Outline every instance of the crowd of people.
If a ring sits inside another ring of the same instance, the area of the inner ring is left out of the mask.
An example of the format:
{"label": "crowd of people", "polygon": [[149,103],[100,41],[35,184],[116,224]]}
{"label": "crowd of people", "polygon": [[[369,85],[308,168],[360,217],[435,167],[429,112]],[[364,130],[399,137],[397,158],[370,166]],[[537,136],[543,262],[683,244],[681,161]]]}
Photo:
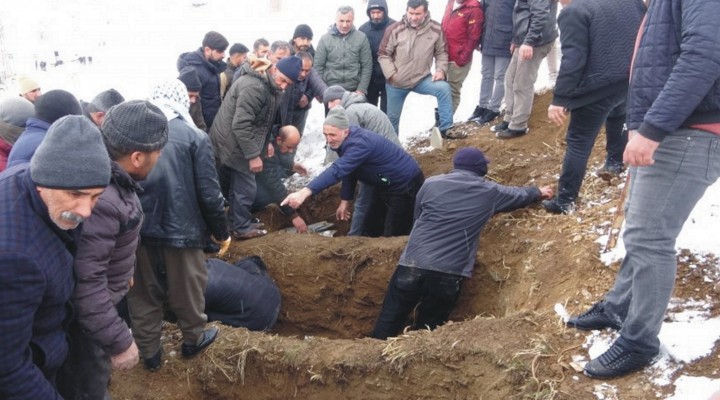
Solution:
{"label": "crowd of people", "polygon": [[[341,181],[337,220],[352,220],[350,234],[374,237],[410,235],[391,280],[371,337],[382,339],[401,333],[414,309],[412,328],[433,328],[446,322],[458,298],[463,280],[471,276],[482,228],[494,214],[540,202],[549,213],[572,213],[597,134],[605,124],[608,155],[601,173],[618,175],[629,164],[630,186],[626,204],[625,257],[614,286],[599,303],[566,323],[578,329],[617,329],[620,335],[608,351],[586,365],[587,376],[610,379],[651,365],[659,350],[658,332],[673,288],[676,264],[674,242],[695,203],[720,175],[720,59],[716,2],[653,0],[649,7],[640,0],[557,0],[563,6],[556,23],[556,0],[449,0],[441,23],[431,19],[426,0],[410,0],[398,22],[390,18],[385,0],[368,0],[366,23],[356,30],[354,9],[340,6],[334,23],[313,48],[313,30],[306,24],[297,25],[290,41],[257,39],[251,48],[210,30],[197,49],[178,56],[178,75],[158,82],[144,100],[128,100],[112,88],[85,102],[61,89],[43,92],[33,79],[20,79],[20,96],[0,100],[0,306],[0,397],[6,399],[107,398],[111,370],[133,368],[140,360],[151,372],[163,367],[162,322],[170,314],[182,333],[181,356],[193,357],[214,342],[219,332],[211,320],[255,330],[271,329],[280,311],[280,294],[261,259],[254,257],[230,263],[204,255],[204,251],[224,256],[233,240],[249,240],[268,234],[253,212],[275,203],[299,233],[309,228],[297,211],[308,198]],[[526,135],[539,63],[553,48],[559,31],[562,57],[548,118],[562,126],[569,115],[567,149],[556,196],[552,187],[508,187],[486,179],[489,161],[481,149],[466,147],[454,152],[452,172],[426,178],[416,160],[401,145],[397,137],[405,97],[413,91],[438,98],[437,126],[442,135],[452,139],[453,116],[476,49],[482,53],[482,81],[479,103],[470,119],[485,124],[505,115],[492,129],[500,140]],[[330,166],[301,189],[288,195],[282,179],[307,170],[293,159],[314,99],[327,109],[323,127]]]}

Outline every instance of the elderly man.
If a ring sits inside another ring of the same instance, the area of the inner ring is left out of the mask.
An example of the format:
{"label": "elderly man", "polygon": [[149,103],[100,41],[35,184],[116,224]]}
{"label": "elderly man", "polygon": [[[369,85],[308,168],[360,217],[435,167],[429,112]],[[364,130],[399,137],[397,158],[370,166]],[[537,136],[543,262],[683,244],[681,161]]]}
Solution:
{"label": "elderly man", "polygon": [[338,153],[339,158],[330,166],[304,188],[288,196],[281,205],[289,204],[292,208],[298,208],[311,195],[316,194],[337,183],[342,181],[341,200],[335,216],[340,220],[350,219],[349,203],[353,198],[358,181],[374,187],[373,195],[365,221],[364,231],[370,237],[405,235],[409,233],[413,222],[412,208],[417,192],[425,179],[417,162],[401,148],[380,135],[357,126],[351,126],[343,106],[337,106],[330,110],[323,126],[323,132],[327,140],[327,145]]}
{"label": "elderly man", "polygon": [[90,216],[94,206],[110,181],[111,173],[110,161],[99,131],[88,119],[82,116],[67,116],[53,124],[31,162],[7,169],[0,174],[0,288],[3,300],[0,307],[0,399],[55,399],[60,397],[55,387],[55,375],[69,352],[64,323],[70,318],[67,305],[74,288],[73,262],[81,232],[81,223]]}
{"label": "elderly man", "polygon": [[[448,64],[445,40],[439,23],[430,19],[427,0],[408,0],[406,13],[400,21],[388,27],[378,52],[378,59],[387,81],[388,108],[387,113],[395,131],[399,134],[399,123],[405,100],[410,92],[435,96],[438,102],[439,128],[441,135],[446,136],[453,122],[453,115],[451,89],[446,81]],[[435,72],[431,74],[433,59],[435,63]]]}
{"label": "elderly man", "polygon": [[88,118],[99,127],[102,125],[106,112],[112,107],[125,101],[124,97],[115,89],[108,89],[95,96],[89,103],[81,102],[84,114]]}
{"label": "elderly man", "polygon": [[552,196],[552,189],[548,187],[511,187],[498,184],[485,179],[488,161],[480,150],[473,148],[460,148],[453,157],[453,170],[446,174],[431,177],[422,186],[415,202],[415,222],[406,247],[400,258],[398,266],[389,283],[382,309],[371,336],[380,340],[397,335],[405,325],[409,313],[417,306],[418,312],[412,327],[433,329],[446,322],[458,299],[462,280],[471,276],[475,261],[481,230],[495,213],[513,210]]}
{"label": "elderly man", "polygon": [[59,392],[65,399],[98,399],[109,398],[108,387],[111,369],[130,369],[139,362],[138,350],[128,326],[118,313],[116,307],[128,291],[135,267],[135,253],[144,216],[137,193],[138,186],[136,180],[144,180],[155,165],[168,138],[167,120],[160,109],[146,101],[134,100],[110,108],[104,116],[102,135],[112,162],[112,178],[110,184],[100,198],[92,215],[83,225],[83,235],[77,247],[74,268],[77,283],[71,299],[75,312],[75,318],[69,327],[69,355],[58,377]]}
{"label": "elderly man", "polygon": [[385,0],[372,0],[368,2],[366,10],[369,20],[358,28],[361,32],[365,33],[370,44],[373,63],[373,70],[371,79],[366,97],[369,104],[379,106],[383,113],[387,113],[387,94],[385,88],[386,81],[379,63],[377,53],[387,27],[397,22],[388,16],[388,8]]}
{"label": "elderly man", "polygon": [[626,223],[623,239],[627,251],[613,287],[602,300],[584,313],[569,320],[566,325],[579,329],[592,330],[610,328],[620,331],[617,339],[606,352],[586,364],[584,373],[590,377],[605,379],[618,377],[641,369],[653,363],[660,347],[659,334],[673,289],[677,264],[675,241],[690,213],[706,191],[720,177],[720,158],[717,151],[720,146],[720,51],[718,16],[720,12],[720,2],[703,0],[652,0],[642,27],[634,60],[627,102],[627,122],[630,138],[624,153],[624,161],[630,165],[631,180],[625,209]]}
{"label": "elderly man", "polygon": [[297,82],[285,91],[280,108],[278,117],[281,126],[292,125],[296,127],[302,136],[304,129],[309,111],[312,105],[313,98],[320,98],[327,88],[327,86],[313,68],[313,58],[310,53],[302,51],[295,54],[302,61],[300,73]]}
{"label": "elderly man", "polygon": [[354,24],[354,10],[348,6],[341,6],[336,13],[336,20],[327,33],[323,35],[318,43],[315,58],[315,68],[321,77],[327,85],[339,85],[349,91],[354,91],[363,95],[367,93],[372,71],[372,58],[370,45],[365,34],[355,29]]}
{"label": "elderly man", "polygon": [[296,57],[287,57],[274,64],[264,64],[257,60],[257,64],[244,64],[241,68],[241,76],[233,85],[227,95],[218,114],[218,124],[210,129],[210,133],[216,156],[221,166],[230,170],[230,183],[229,194],[231,230],[234,237],[241,240],[262,236],[268,233],[259,226],[254,224],[251,209],[257,190],[255,175],[263,170],[263,162],[261,156],[269,139],[284,90],[298,80],[302,61]]}

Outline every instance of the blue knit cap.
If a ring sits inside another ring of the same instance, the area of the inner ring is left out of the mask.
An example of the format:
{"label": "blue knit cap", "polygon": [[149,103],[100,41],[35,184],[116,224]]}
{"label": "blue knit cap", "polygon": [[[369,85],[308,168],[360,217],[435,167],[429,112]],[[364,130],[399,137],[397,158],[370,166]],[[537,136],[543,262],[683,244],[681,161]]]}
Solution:
{"label": "blue knit cap", "polygon": [[460,169],[470,171],[482,176],[486,176],[488,168],[487,165],[489,162],[483,153],[478,148],[466,147],[457,150],[453,158],[453,164],[455,169]]}

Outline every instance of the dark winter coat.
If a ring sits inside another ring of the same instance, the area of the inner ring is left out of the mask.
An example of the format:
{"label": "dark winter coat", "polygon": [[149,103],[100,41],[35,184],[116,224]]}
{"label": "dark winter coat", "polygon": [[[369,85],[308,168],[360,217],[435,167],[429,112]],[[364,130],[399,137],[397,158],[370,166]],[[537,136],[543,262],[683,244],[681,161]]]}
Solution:
{"label": "dark winter coat", "polygon": [[36,150],[43,140],[51,124],[42,120],[32,117],[28,119],[25,131],[20,135],[13,146],[8,156],[7,168],[24,163],[30,162],[30,161]]}
{"label": "dark winter coat", "polygon": [[119,316],[115,306],[122,299],[129,289],[128,284],[134,273],[135,255],[143,219],[143,213],[136,192],[140,188],[127,173],[113,162],[111,183],[99,199],[90,218],[84,222],[82,235],[75,260],[74,267],[77,283],[72,297],[72,301],[76,311],[76,319],[86,336],[90,338],[110,355],[120,354],[132,344],[133,338],[126,323]]}
{"label": "dark winter coat", "polygon": [[717,19],[720,14],[720,3],[716,1],[698,0],[671,1],[667,0],[653,0],[648,11],[641,40],[635,57],[628,99],[628,129],[637,129],[643,136],[660,142],[667,134],[681,127],[720,122],[720,41],[720,24]]}
{"label": "dark winter coat", "polygon": [[[294,165],[295,152],[282,153],[275,139],[270,141],[274,149],[274,157],[268,157],[263,151],[263,170],[255,175],[257,187],[262,186],[270,201],[279,205],[287,195],[287,189],[282,181],[294,173],[292,169]],[[286,205],[281,207],[282,212],[288,217],[293,218],[297,216],[295,209]],[[266,206],[266,203],[261,206]]]}
{"label": "dark winter coat", "polygon": [[404,192],[417,176],[422,173],[416,161],[406,151],[379,135],[357,126],[350,126],[348,135],[337,150],[339,158],[307,185],[314,195],[342,180],[341,196],[342,200],[352,200],[358,180],[369,185],[391,192]]}
{"label": "dark winter coat", "polygon": [[415,222],[409,237],[408,243],[399,260],[399,265],[436,271],[470,278],[475,263],[480,231],[494,214],[519,208],[541,200],[541,191],[535,187],[517,187],[505,186],[489,181],[473,172],[456,169],[449,173],[431,177],[426,180],[417,195],[414,214]]}
{"label": "dark winter coat", "polygon": [[516,0],[483,0],[484,9],[485,23],[481,44],[481,51],[483,55],[495,57],[500,57],[511,58],[510,48],[513,34],[513,11]]}
{"label": "dark winter coat", "polygon": [[513,14],[513,37],[512,42],[518,47],[523,44],[536,47],[551,43],[558,37],[558,32],[556,24],[557,12],[557,0],[517,0]]}
{"label": "dark winter coat", "polygon": [[212,126],[215,117],[221,105],[220,82],[219,74],[224,70],[223,64],[217,63],[212,63],[206,59],[203,53],[203,49],[199,48],[198,50],[181,54],[177,61],[177,67],[178,71],[185,67],[190,67],[194,68],[198,75],[202,86],[200,93],[202,104],[202,112],[205,123],[208,127]]}
{"label": "dark winter coat", "polygon": [[367,93],[372,73],[372,58],[370,45],[364,33],[357,30],[353,27],[347,35],[342,36],[334,24],[329,31],[320,38],[316,52],[314,67],[323,80],[328,86],[339,85],[349,91],[354,91],[358,90]]}
{"label": "dark winter coat", "polygon": [[372,74],[371,81],[374,83],[385,83],[385,77],[378,61],[378,50],[386,29],[390,25],[396,22],[396,21],[388,16],[387,5],[385,0],[373,0],[368,2],[368,6],[366,12],[369,18],[371,9],[383,9],[385,17],[379,24],[368,20],[357,29],[364,33],[367,37],[370,45],[372,58]]}
{"label": "dark winter coat", "polygon": [[607,0],[600,2],[593,0],[575,0],[562,10],[558,18],[562,48],[562,60],[554,91],[553,104],[572,110],[590,104],[619,92],[627,91],[631,60],[636,36],[646,8],[641,0]]}
{"label": "dark winter coat", "polygon": [[146,245],[179,248],[203,248],[205,244],[205,235],[208,229],[217,240],[226,240],[229,235],[224,209],[224,198],[220,190],[213,152],[208,135],[178,117],[169,120],[169,139],[162,151],[162,155],[146,180],[140,182],[143,192],[139,194],[145,218],[141,231],[142,243]]}
{"label": "dark winter coat", "polygon": [[247,161],[260,155],[272,129],[283,93],[268,76],[267,72],[260,72],[253,70],[247,62],[241,66],[242,75],[236,80],[227,94],[218,114],[218,122],[210,128],[210,135],[215,150],[215,154],[222,164],[240,171],[248,170]]}
{"label": "dark winter coat", "polygon": [[60,399],[59,395],[50,381],[67,356],[68,348],[64,326],[68,321],[69,300],[73,290],[74,282],[72,269],[75,246],[79,237],[79,229],[65,231],[58,228],[50,219],[47,208],[30,177],[30,170],[26,164],[0,172],[0,270],[0,365],[0,398],[7,400],[44,399]]}
{"label": "dark winter coat", "polygon": [[[292,113],[304,111],[309,111],[312,105],[312,101],[317,97],[322,96],[327,86],[313,68],[305,79],[297,82],[285,89],[279,110],[280,112],[280,122],[281,126],[292,124]],[[307,96],[308,102],[307,106],[303,108],[299,107],[298,102],[303,95]],[[299,130],[301,128],[296,126]]]}
{"label": "dark winter coat", "polygon": [[480,3],[476,0],[468,0],[458,8],[454,10],[455,0],[449,0],[441,23],[444,35],[446,40],[448,57],[450,61],[461,67],[466,65],[472,61],[473,54],[480,42],[483,32],[484,13]]}

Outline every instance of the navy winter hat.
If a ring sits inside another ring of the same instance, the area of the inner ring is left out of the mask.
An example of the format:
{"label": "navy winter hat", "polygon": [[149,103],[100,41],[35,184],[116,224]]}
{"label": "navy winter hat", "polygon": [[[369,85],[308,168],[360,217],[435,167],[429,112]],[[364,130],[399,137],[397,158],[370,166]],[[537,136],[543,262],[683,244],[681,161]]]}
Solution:
{"label": "navy winter hat", "polygon": [[461,169],[477,173],[480,176],[485,176],[488,170],[487,165],[489,162],[483,153],[478,148],[466,147],[457,150],[453,158],[453,164],[455,169]]}
{"label": "navy winter hat", "polygon": [[295,29],[292,39],[298,38],[299,37],[303,37],[307,38],[311,40],[313,39],[313,32],[309,25],[303,24],[299,24]]}
{"label": "navy winter hat", "polygon": [[276,66],[284,75],[293,81],[297,83],[299,77],[302,66],[302,60],[298,57],[293,56],[284,58],[277,63]]}
{"label": "navy winter hat", "polygon": [[83,115],[82,108],[78,100],[70,93],[64,90],[51,90],[38,98],[35,102],[35,110],[36,118],[51,124],[64,116],[71,115]]}
{"label": "navy winter hat", "polygon": [[203,47],[208,47],[214,50],[224,52],[227,48],[229,44],[228,40],[221,34],[215,31],[207,32],[203,39],[202,44]]}
{"label": "navy winter hat", "polygon": [[82,189],[106,187],[110,183],[111,171],[111,162],[99,131],[95,125],[85,117],[80,115],[70,115],[59,119],[50,126],[45,137],[30,161],[30,172],[33,182],[39,186],[54,189]]}
{"label": "navy winter hat", "polygon": [[178,79],[184,84],[188,91],[198,92],[202,89],[202,85],[197,73],[195,69],[191,67],[185,67],[180,70],[179,74]]}

